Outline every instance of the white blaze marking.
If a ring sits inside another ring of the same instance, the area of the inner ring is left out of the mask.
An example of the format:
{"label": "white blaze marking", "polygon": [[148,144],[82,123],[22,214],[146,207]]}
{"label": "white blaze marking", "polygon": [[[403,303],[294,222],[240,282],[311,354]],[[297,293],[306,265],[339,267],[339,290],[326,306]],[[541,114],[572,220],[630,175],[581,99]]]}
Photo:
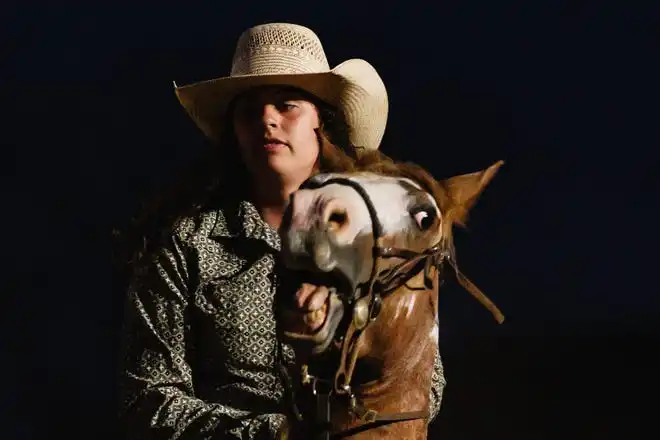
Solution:
{"label": "white blaze marking", "polygon": [[412,312],[414,307],[416,296],[417,298],[417,295],[411,294],[408,301],[408,304],[406,317],[408,318]]}
{"label": "white blaze marking", "polygon": [[[361,185],[368,195],[374,207],[385,234],[394,234],[410,227],[412,221],[410,217],[408,191],[401,183],[405,182],[417,188],[421,188],[418,184],[408,179],[385,176],[381,176],[374,174],[362,174],[349,178]],[[339,184],[331,184],[320,189],[327,198],[341,198],[349,210],[351,219],[351,231],[343,236],[347,244],[360,233],[367,233],[372,231],[371,219],[367,208],[359,194],[353,188]],[[335,176],[331,174],[316,177],[318,181],[324,181]],[[435,206],[435,202],[429,195],[429,201]]]}
{"label": "white blaze marking", "polygon": [[406,293],[400,296],[397,302],[394,317],[395,320],[398,319],[401,314],[402,310],[405,310],[405,319],[409,318],[413,310],[416,301],[417,295],[416,293]]}
{"label": "white blaze marking", "polygon": [[430,333],[429,336],[435,344],[438,344],[439,340],[439,330],[438,321],[436,320],[433,327],[432,328]]}

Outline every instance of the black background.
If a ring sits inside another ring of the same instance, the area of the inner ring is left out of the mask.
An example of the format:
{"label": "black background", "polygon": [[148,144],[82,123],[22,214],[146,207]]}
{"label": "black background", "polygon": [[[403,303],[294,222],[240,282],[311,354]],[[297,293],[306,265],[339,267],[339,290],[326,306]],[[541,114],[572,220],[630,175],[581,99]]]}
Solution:
{"label": "black background", "polygon": [[10,417],[1,438],[114,438],[116,344],[123,288],[110,267],[110,230],[125,223],[140,201],[207,145],[177,102],[171,85],[227,75],[237,36],[247,27],[272,20],[303,24],[318,32],[332,66],[353,56],[367,59],[379,70],[388,88],[392,111],[382,149],[391,155],[421,163],[439,177],[475,171],[503,158],[507,162],[474,209],[468,230],[456,232],[461,269],[501,307],[509,320],[497,327],[488,313],[456,285],[443,290],[441,308],[441,341],[448,383],[441,413],[430,438],[641,439],[642,425],[653,416],[657,390],[660,296],[654,280],[657,258],[654,216],[658,198],[654,184],[658,142],[657,39],[658,2],[478,1],[466,2],[278,2],[128,3],[6,3],[2,11],[2,145],[6,146],[3,177],[5,268],[3,296],[6,300],[3,407]]}

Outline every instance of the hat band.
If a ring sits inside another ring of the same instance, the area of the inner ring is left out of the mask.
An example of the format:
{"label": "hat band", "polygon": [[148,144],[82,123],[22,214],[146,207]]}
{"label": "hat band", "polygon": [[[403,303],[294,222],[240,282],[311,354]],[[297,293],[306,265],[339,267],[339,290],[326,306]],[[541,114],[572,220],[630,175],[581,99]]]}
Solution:
{"label": "hat band", "polygon": [[309,52],[288,47],[274,46],[265,46],[251,52],[242,56],[236,56],[234,59],[230,76],[255,75],[284,74],[300,74],[325,72],[329,71],[329,66],[326,60],[319,60],[310,56]]}

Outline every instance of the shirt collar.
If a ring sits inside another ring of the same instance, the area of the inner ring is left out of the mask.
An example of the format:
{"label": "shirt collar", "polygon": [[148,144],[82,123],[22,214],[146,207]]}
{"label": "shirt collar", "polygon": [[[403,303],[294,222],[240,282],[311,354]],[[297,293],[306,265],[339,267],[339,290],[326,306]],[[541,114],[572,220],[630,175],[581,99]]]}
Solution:
{"label": "shirt collar", "polygon": [[222,208],[218,209],[214,225],[210,233],[210,238],[244,238],[264,241],[273,249],[279,251],[281,247],[280,239],[277,231],[265,221],[262,218],[254,204],[245,200],[236,202],[228,203]]}

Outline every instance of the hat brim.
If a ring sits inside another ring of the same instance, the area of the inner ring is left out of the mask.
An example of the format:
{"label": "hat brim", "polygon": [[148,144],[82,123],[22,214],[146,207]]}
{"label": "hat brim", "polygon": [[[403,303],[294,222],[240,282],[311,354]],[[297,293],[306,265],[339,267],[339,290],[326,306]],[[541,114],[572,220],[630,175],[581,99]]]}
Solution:
{"label": "hat brim", "polygon": [[224,122],[229,104],[237,96],[254,87],[268,85],[283,85],[297,87],[340,109],[343,113],[349,127],[349,138],[354,145],[372,149],[378,149],[386,127],[388,112],[388,100],[385,86],[375,69],[366,61],[359,59],[351,59],[326,72],[293,74],[247,75],[218,78],[174,88],[177,98],[192,119],[205,135],[211,139],[218,140],[222,138],[222,129],[226,126]]}

